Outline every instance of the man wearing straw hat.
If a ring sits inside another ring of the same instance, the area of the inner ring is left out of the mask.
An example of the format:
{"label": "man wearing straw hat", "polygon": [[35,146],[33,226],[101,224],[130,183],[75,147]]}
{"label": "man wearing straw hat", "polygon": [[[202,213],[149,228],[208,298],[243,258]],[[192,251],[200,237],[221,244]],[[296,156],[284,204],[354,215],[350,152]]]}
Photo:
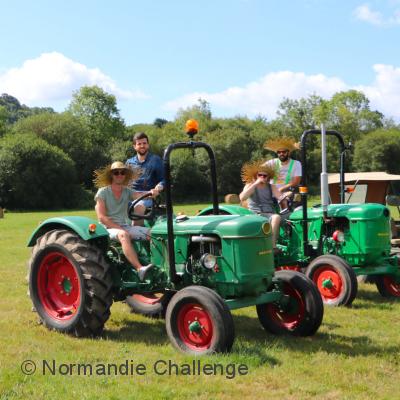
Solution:
{"label": "man wearing straw hat", "polygon": [[291,187],[295,187],[299,185],[301,181],[302,171],[302,167],[300,162],[289,157],[291,152],[298,149],[298,146],[292,138],[286,137],[281,137],[270,140],[265,143],[264,147],[276,153],[278,157],[266,162],[266,164],[274,169],[275,173],[275,177],[271,183],[275,184],[281,194],[288,190]]}
{"label": "man wearing straw hat", "polygon": [[95,208],[99,222],[104,225],[109,233],[111,240],[118,240],[121,244],[122,250],[127,259],[138,273],[139,279],[144,280],[146,274],[152,267],[152,265],[142,266],[132,245],[131,240],[148,240],[150,232],[148,228],[137,226],[132,226],[128,216],[128,203],[140,195],[127,186],[140,175],[138,170],[133,170],[120,161],[116,161],[110,165],[95,172],[95,184],[98,190],[95,196],[96,205]]}

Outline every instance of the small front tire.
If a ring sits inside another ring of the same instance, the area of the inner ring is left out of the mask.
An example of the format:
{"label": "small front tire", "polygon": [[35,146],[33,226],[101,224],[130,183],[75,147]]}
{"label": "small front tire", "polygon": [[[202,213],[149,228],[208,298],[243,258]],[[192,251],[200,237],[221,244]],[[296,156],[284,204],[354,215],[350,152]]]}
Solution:
{"label": "small front tire", "polygon": [[167,333],[174,347],[185,353],[193,355],[201,355],[225,352],[229,352],[233,344],[234,338],[234,328],[232,316],[228,307],[222,298],[215,292],[207,287],[199,286],[189,286],[176,293],[171,300],[167,308],[166,317],[166,325]]}
{"label": "small front tire", "polygon": [[358,284],[356,275],[353,269],[348,265],[346,261],[339,257],[334,255],[323,255],[314,259],[308,266],[305,273],[316,285],[321,295],[325,305],[334,306],[350,306],[357,294],[358,288]]}

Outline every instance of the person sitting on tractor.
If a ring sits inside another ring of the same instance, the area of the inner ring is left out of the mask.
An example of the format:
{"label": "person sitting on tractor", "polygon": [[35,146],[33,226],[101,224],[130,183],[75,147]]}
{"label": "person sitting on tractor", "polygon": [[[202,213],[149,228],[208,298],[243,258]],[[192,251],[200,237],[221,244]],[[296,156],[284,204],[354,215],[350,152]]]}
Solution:
{"label": "person sitting on tractor", "polygon": [[[263,147],[276,153],[278,157],[267,161],[264,164],[274,169],[275,173],[274,179],[270,182],[277,186],[278,191],[282,194],[291,188],[296,188],[301,183],[302,167],[300,162],[291,158],[290,156],[291,152],[299,148],[297,143],[292,138],[286,137],[275,138],[277,139],[268,140]],[[288,203],[284,200],[281,204],[281,208],[286,208]]]}
{"label": "person sitting on tractor", "polygon": [[286,194],[281,194],[276,186],[270,183],[273,179],[275,175],[275,170],[269,166],[265,165],[261,160],[259,161],[251,162],[247,163],[243,166],[241,175],[242,179],[245,184],[243,191],[240,193],[239,197],[242,202],[247,200],[247,205],[250,210],[258,214],[269,218],[272,230],[272,237],[274,252],[278,251],[276,247],[277,240],[279,233],[279,229],[281,218],[276,212],[275,207],[274,198],[279,199],[283,198]]}
{"label": "person sitting on tractor", "polygon": [[[152,190],[152,191],[156,197],[164,188],[164,174],[163,163],[161,159],[158,155],[154,154],[149,151],[149,140],[147,135],[143,132],[138,132],[133,137],[133,147],[137,154],[126,161],[127,165],[133,168],[139,168],[142,172],[141,176],[136,180],[132,182],[132,188],[137,192],[144,193]],[[152,198],[147,198],[140,201],[135,207],[134,214],[144,215],[147,207],[148,208],[152,206]],[[135,220],[135,225],[143,226],[143,220]]]}
{"label": "person sitting on tractor", "polygon": [[153,266],[150,264],[146,266],[142,266],[132,245],[131,240],[149,240],[150,229],[139,226],[132,226],[128,216],[128,203],[141,195],[128,187],[132,180],[140,175],[140,170],[133,170],[119,160],[104,168],[95,171],[95,178],[94,182],[98,190],[95,196],[96,205],[95,208],[99,222],[107,229],[111,240],[115,240],[121,243],[122,250],[125,256],[138,273],[139,279],[144,280],[146,274]]}

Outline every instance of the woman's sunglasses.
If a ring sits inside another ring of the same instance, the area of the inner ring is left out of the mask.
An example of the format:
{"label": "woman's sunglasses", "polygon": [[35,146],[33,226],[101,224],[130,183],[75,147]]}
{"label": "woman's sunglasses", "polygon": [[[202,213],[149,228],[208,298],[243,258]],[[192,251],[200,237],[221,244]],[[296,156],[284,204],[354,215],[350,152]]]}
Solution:
{"label": "woman's sunglasses", "polygon": [[259,173],[257,175],[258,177],[262,177],[266,178],[269,176],[267,174]]}
{"label": "woman's sunglasses", "polygon": [[124,170],[115,170],[111,172],[113,173],[112,174],[115,176],[122,175],[123,177],[126,173],[126,171]]}

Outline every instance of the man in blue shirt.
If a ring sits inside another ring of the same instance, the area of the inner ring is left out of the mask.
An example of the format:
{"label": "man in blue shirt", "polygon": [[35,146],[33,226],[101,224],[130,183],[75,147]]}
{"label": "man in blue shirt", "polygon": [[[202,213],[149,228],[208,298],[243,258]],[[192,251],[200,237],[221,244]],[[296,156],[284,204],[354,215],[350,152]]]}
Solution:
{"label": "man in blue shirt", "polygon": [[[133,168],[140,168],[142,172],[141,176],[133,183],[132,187],[135,191],[144,193],[152,190],[153,194],[153,197],[158,195],[164,188],[164,172],[162,160],[159,156],[149,152],[149,143],[148,136],[142,132],[134,134],[133,141],[133,147],[137,154],[126,161],[127,165]],[[138,203],[135,208],[135,214],[144,215],[146,208],[152,205],[152,198],[146,198]],[[143,225],[143,220],[135,222],[135,225]]]}

